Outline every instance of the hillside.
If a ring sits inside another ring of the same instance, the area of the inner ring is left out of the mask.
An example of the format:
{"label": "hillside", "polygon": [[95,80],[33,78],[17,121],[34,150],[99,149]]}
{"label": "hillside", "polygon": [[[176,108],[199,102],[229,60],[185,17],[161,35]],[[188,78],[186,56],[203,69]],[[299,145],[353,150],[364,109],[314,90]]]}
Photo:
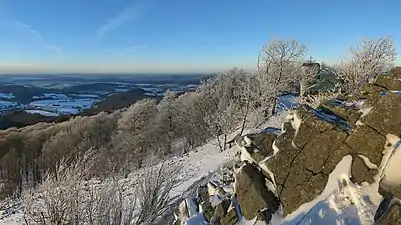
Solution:
{"label": "hillside", "polygon": [[[394,70],[393,75],[381,75],[375,84],[366,84],[359,95],[336,99],[328,99],[315,109],[302,105],[292,111],[285,111],[278,117],[271,118],[262,128],[247,130],[245,136],[235,138],[236,146],[220,153],[215,145],[207,144],[199,147],[194,151],[180,157],[169,160],[168,165],[182,165],[181,175],[182,179],[171,193],[172,198],[181,197],[185,199],[175,210],[176,224],[186,221],[187,225],[210,224],[232,225],[237,224],[278,224],[294,225],[299,224],[371,224],[385,212],[380,224],[398,224],[400,207],[397,202],[388,205],[385,199],[398,196],[399,190],[388,184],[394,177],[392,158],[398,158],[397,152],[390,158],[389,153],[399,148],[400,138],[395,135],[400,133],[401,121],[399,116],[401,101],[398,91],[401,87],[401,70]],[[4,223],[12,224],[20,220],[21,213],[18,208],[8,208],[16,215],[3,218]],[[132,173],[125,180],[130,187],[135,183],[136,173]],[[283,127],[273,127],[285,116]],[[134,193],[134,189],[127,189],[127,193]]]}
{"label": "hillside", "polygon": [[[220,174],[220,179],[206,180],[198,186],[197,194],[186,199],[176,210],[177,225],[184,221],[188,224],[212,224],[231,225],[238,224],[285,224],[289,225],[302,224],[370,224],[400,224],[401,207],[399,202],[388,200],[400,198],[399,177],[399,169],[396,165],[398,160],[401,140],[398,136],[401,132],[401,69],[397,68],[389,75],[381,75],[374,84],[365,83],[359,95],[336,99],[326,99],[316,110],[303,104],[288,116],[280,131],[257,133],[246,135],[235,140],[241,154],[236,164]],[[226,175],[232,175],[231,181],[227,182]]]}

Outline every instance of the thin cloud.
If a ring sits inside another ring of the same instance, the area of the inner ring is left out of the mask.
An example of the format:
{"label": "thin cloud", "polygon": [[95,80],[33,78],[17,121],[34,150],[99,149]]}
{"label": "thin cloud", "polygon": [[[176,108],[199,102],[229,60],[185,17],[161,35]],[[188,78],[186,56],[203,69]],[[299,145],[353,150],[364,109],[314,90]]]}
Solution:
{"label": "thin cloud", "polygon": [[137,11],[133,6],[129,6],[115,16],[108,19],[106,23],[100,26],[97,30],[95,36],[96,40],[106,35],[112,30],[117,28],[130,21],[136,17],[137,15]]}
{"label": "thin cloud", "polygon": [[15,24],[22,27],[27,30],[35,36],[42,42],[44,42],[44,40],[42,36],[38,31],[26,24],[20,21],[14,21],[14,25]]}
{"label": "thin cloud", "polygon": [[32,27],[21,21],[14,21],[13,23],[23,28],[33,35],[37,40],[39,42],[45,47],[53,51],[57,54],[61,54],[62,52],[61,48],[53,44],[47,43],[43,37],[37,30]]}

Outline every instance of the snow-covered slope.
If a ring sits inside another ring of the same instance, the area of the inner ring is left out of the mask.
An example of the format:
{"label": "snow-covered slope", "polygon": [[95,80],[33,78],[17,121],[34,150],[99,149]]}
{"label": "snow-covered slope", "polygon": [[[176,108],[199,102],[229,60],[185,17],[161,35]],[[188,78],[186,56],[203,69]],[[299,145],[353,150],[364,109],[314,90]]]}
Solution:
{"label": "snow-covered slope", "polygon": [[[295,211],[283,218],[275,214],[270,224],[275,225],[281,224],[288,225],[296,225],[303,224],[314,225],[339,224],[357,225],[372,224],[375,212],[382,199],[381,195],[377,192],[379,183],[383,179],[389,182],[401,181],[399,175],[393,172],[397,167],[401,152],[391,157],[392,150],[400,147],[400,139],[394,135],[387,135],[387,143],[392,143],[386,147],[382,163],[378,165],[379,171],[374,183],[358,185],[353,183],[350,179],[350,173],[352,157],[348,155],[341,160],[331,174],[322,194],[311,201],[302,205]],[[242,152],[241,156],[243,160],[252,161],[251,157],[246,155],[243,150],[235,146],[221,153],[218,147],[210,142],[184,155],[170,159],[167,164],[183,164],[182,174],[183,180],[171,193],[171,199],[185,199],[189,215],[183,222],[188,225],[208,224],[203,213],[202,208],[198,208],[190,198],[199,185],[211,182],[208,186],[208,191],[211,196],[210,202],[215,205],[229,197],[219,194],[216,188],[220,187],[228,193],[233,194],[234,190],[234,184],[229,185],[221,183],[223,167],[228,165],[232,167],[238,151]],[[0,224],[23,224],[23,214],[18,207],[13,207],[9,204],[1,209]],[[272,118],[258,130],[247,130],[244,134],[260,131],[267,127],[278,127],[278,121],[285,117],[285,111],[276,118]],[[239,224],[246,225],[263,224],[259,221],[246,219],[240,217]],[[237,214],[241,217],[241,213],[234,197],[230,197]],[[301,123],[300,118],[295,118],[292,126],[298,130]],[[128,182],[133,182],[137,176],[133,173],[128,176]],[[367,159],[363,158],[364,161],[374,167]],[[230,137],[234,137],[238,132],[234,132]],[[274,154],[280,151],[276,147]]]}

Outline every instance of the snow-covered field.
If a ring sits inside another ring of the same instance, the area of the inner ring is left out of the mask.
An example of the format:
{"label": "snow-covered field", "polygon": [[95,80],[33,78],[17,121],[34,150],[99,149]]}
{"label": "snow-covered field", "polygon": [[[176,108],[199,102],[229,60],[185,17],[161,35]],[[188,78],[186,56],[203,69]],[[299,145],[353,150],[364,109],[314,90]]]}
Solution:
{"label": "snow-covered field", "polygon": [[39,100],[29,103],[29,107],[35,109],[40,109],[44,111],[48,111],[57,113],[61,115],[64,114],[76,114],[80,112],[85,109],[91,108],[97,100],[90,98],[82,98],[80,99],[76,98],[72,98],[66,97],[68,98],[60,99]]}
{"label": "snow-covered field", "polygon": [[57,113],[47,111],[43,110],[26,110],[24,111],[30,114],[39,114],[44,116],[55,117],[60,115]]}
{"label": "snow-covered field", "polygon": [[7,99],[13,99],[16,97],[12,94],[14,93],[0,93],[0,98]]}
{"label": "snow-covered field", "polygon": [[0,100],[0,110],[3,109],[7,109],[14,108],[18,106],[18,103],[16,102],[10,101],[6,101]]}

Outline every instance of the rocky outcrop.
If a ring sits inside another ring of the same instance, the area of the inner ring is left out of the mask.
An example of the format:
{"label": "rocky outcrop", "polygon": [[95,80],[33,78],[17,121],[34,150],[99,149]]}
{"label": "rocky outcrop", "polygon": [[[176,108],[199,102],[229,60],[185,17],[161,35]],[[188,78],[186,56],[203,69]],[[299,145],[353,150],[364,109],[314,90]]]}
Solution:
{"label": "rocky outcrop", "polygon": [[[363,101],[362,110],[360,105],[341,99],[333,99],[324,101],[318,109],[312,109],[306,106],[302,106],[297,109],[290,121],[283,125],[283,131],[273,142],[279,152],[262,160],[259,156],[255,160],[253,152],[248,152],[253,161],[258,162],[260,167],[265,168],[274,174],[276,190],[282,205],[285,216],[303,204],[310,201],[323,192],[328,179],[329,175],[344,156],[352,155],[351,179],[355,184],[373,183],[379,171],[378,169],[383,157],[382,151],[386,143],[386,133],[401,134],[401,93],[392,91],[396,88],[401,88],[398,84],[400,74],[395,76],[389,75],[380,76],[375,84],[365,84],[360,94],[353,97],[353,101]],[[267,146],[257,148],[272,149],[272,141],[266,143]],[[363,116],[362,112],[371,107],[370,112]],[[392,190],[394,194],[398,191]],[[242,149],[247,151],[247,147]]]}
{"label": "rocky outcrop", "polygon": [[[359,94],[338,99],[325,100],[318,109],[313,109],[305,105],[298,107],[283,125],[279,134],[272,132],[264,132],[235,138],[235,143],[241,150],[241,161],[234,169],[235,191],[230,197],[223,200],[217,205],[211,204],[210,200],[212,196],[208,193],[201,193],[198,198],[205,217],[213,224],[229,225],[234,224],[243,216],[247,221],[255,219],[269,223],[273,215],[279,213],[285,216],[297,209],[303,204],[311,201],[324,191],[330,174],[345,156],[352,156],[352,163],[350,169],[351,181],[356,184],[361,185],[378,181],[383,160],[383,148],[394,148],[396,142],[388,144],[388,134],[401,135],[401,93],[401,69],[391,71],[394,75],[380,75],[375,83],[364,84]],[[380,183],[380,193],[388,199],[395,197],[401,199],[401,182],[395,185],[388,181],[394,177],[384,177]],[[380,219],[380,224],[400,224],[401,208],[398,204],[393,204]]]}

